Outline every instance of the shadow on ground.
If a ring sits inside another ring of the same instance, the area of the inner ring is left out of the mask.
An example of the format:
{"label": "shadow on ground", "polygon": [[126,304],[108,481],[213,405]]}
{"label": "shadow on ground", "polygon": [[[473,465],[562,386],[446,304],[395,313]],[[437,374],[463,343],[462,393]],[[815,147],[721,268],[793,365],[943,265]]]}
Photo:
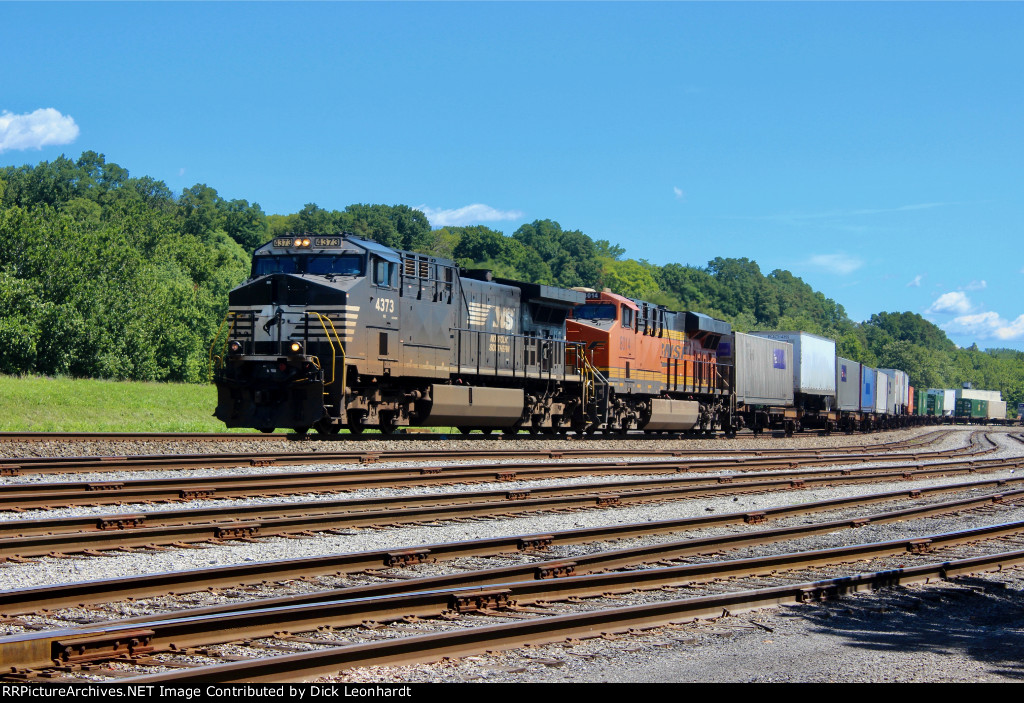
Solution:
{"label": "shadow on ground", "polygon": [[960,578],[946,586],[932,586],[916,588],[892,588],[825,603],[818,607],[789,609],[788,616],[805,618],[813,623],[817,631],[845,639],[848,646],[880,651],[927,652],[962,656],[988,665],[990,673],[1024,681],[1024,591],[1019,582],[1009,585],[983,578]]}

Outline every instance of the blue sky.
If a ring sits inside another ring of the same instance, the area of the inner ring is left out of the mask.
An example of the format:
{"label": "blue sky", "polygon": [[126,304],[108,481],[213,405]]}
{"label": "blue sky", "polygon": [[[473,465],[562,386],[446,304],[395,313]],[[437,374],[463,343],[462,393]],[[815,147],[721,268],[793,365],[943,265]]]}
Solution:
{"label": "blue sky", "polygon": [[269,213],[291,213],[310,201],[334,210],[355,202],[404,204],[425,209],[434,224],[484,224],[510,234],[522,223],[545,218],[623,246],[629,258],[702,265],[717,256],[753,258],[765,273],[786,268],[838,302],[859,322],[880,311],[916,311],[943,327],[956,344],[1024,348],[1024,72],[1024,3],[926,3],[17,3],[1,2],[0,35],[6,62],[0,73],[0,165],[22,165],[93,149],[137,175],[162,179],[175,191],[204,182],[225,197],[256,201]]}

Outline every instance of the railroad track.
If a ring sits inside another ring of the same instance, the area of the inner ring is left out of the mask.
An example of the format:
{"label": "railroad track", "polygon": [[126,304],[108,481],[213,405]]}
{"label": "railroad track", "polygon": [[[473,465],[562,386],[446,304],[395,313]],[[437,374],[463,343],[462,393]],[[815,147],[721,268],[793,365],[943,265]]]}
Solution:
{"label": "railroad track", "polygon": [[[772,491],[788,491],[843,484],[918,479],[957,474],[972,474],[1024,467],[1024,458],[939,462],[911,470],[904,466],[889,467],[890,471],[857,470],[833,471],[817,476],[796,474],[781,478],[761,475],[750,476],[659,480],[540,487],[527,490],[469,492],[362,499],[225,506],[74,517],[0,521],[0,558],[16,558],[142,547],[161,547],[205,541],[295,535],[442,520],[488,517],[540,511],[608,507],[620,505]],[[1024,476],[973,482],[972,486],[1013,487],[1024,483]]]}
{"label": "railroad track", "polygon": [[[154,659],[154,654],[194,654],[197,647],[272,638],[271,648],[292,640],[331,646],[323,631],[419,618],[456,617],[467,614],[526,617],[530,622],[461,629],[453,640],[450,632],[424,634],[411,649],[407,636],[396,642],[358,645],[147,677],[148,682],[200,678],[205,681],[292,680],[327,671],[321,668],[421,660],[438,654],[436,647],[463,646],[462,654],[491,646],[519,646],[582,633],[594,637],[593,630],[578,630],[583,626],[626,627],[662,625],[688,618],[718,616],[723,609],[735,611],[777,603],[834,597],[846,591],[939,578],[1024,563],[1024,520],[967,530],[767,556],[643,568],[639,566],[745,544],[765,544],[850,526],[823,523],[810,527],[737,535],[728,540],[695,539],[640,548],[611,550],[588,555],[586,563],[546,562],[328,592],[315,598],[264,600],[249,604],[150,617],[0,638],[0,660],[16,680],[44,668],[73,673],[87,663],[120,660],[142,665],[175,663]],[[924,555],[924,562],[936,551],[979,542],[996,542],[1001,551],[976,556],[865,575],[850,575],[783,588],[773,587],[664,602],[627,609],[617,608],[558,617],[527,607],[642,590],[661,589],[740,578],[760,577],[895,556]],[[908,519],[908,510],[872,516],[875,523]],[[395,660],[393,646],[404,647],[402,660]],[[1005,552],[1007,539],[1018,549]],[[304,631],[321,638],[302,637]]]}
{"label": "railroad track", "polygon": [[[917,447],[907,454],[823,452],[803,453],[743,454],[729,458],[677,460],[624,461],[543,463],[527,462],[475,465],[423,465],[412,467],[349,469],[343,472],[310,471],[268,474],[55,483],[0,483],[0,510],[21,510],[80,505],[94,505],[180,501],[203,499],[277,496],[304,493],[336,493],[368,488],[421,486],[458,483],[507,482],[587,476],[711,472],[726,470],[745,473],[777,469],[859,463],[879,459],[915,461],[921,471],[924,461],[942,457],[981,456],[994,450],[995,446],[984,436],[973,436],[969,447],[939,451],[925,451]],[[806,473],[809,478],[825,475],[836,475],[835,471]],[[799,480],[800,476],[793,474],[789,480]]]}
{"label": "railroad track", "polygon": [[[472,441],[486,441],[499,438],[488,433],[463,434],[456,429],[407,428],[403,431],[387,435],[371,432],[359,434],[322,435],[318,434],[299,434],[284,431],[271,433],[251,432],[13,432],[0,432],[0,443],[75,442],[221,441],[278,441],[346,443],[355,443],[385,440],[392,442],[455,438]],[[607,440],[628,441],[696,437],[700,435],[683,433],[652,434],[633,432],[625,436],[617,433],[594,437],[595,440]],[[513,438],[518,441],[547,441],[565,435],[548,433],[535,435],[524,431]],[[800,431],[793,436],[801,437],[821,436],[821,431]],[[739,432],[739,437],[754,437],[753,433],[748,430]],[[782,439],[784,434],[780,432],[770,435]]]}
{"label": "railroad track", "polygon": [[[382,462],[436,461],[441,454],[445,462],[514,459],[522,460],[604,458],[639,456],[650,458],[655,457],[732,456],[738,453],[736,449],[705,450],[667,449],[628,445],[622,448],[604,449],[580,447],[553,449],[504,449],[453,450],[423,449],[379,451],[350,450],[339,452],[321,451],[241,453],[195,453],[174,455],[88,456],[64,457],[14,457],[0,459],[0,476],[17,476],[29,474],[163,470],[170,469],[263,467],[310,464],[371,464]],[[865,452],[923,448],[942,439],[949,431],[923,440],[907,440],[856,446],[848,450]],[[751,449],[742,453],[764,456],[803,456],[829,454],[835,451],[810,448]]]}
{"label": "railroad track", "polygon": [[[253,517],[241,512],[198,525],[186,511],[161,511],[166,526],[133,527],[129,520],[119,529],[12,536],[31,521],[0,523],[0,549],[19,541],[32,547],[22,553],[0,552],[20,562],[47,541],[70,540],[53,552],[70,552],[74,539],[118,532],[129,541],[100,541],[90,548],[97,557],[108,549],[164,549],[149,529],[207,529],[206,541],[226,545],[258,535],[311,533],[320,529],[343,533],[355,527],[331,520],[370,518],[369,526],[501,517],[525,509],[556,511],[639,502],[674,500],[683,495],[722,495],[780,488],[791,491],[832,482],[918,480],[905,490],[688,518],[329,556],[0,592],[0,625],[42,630],[0,639],[0,658],[8,680],[129,677],[130,681],[286,681],[333,673],[346,667],[420,661],[539,643],[653,627],[778,603],[795,603],[895,583],[927,581],[1021,564],[1023,517],[970,530],[916,532],[911,536],[820,550],[784,551],[744,558],[720,558],[724,552],[885,524],[901,524],[958,511],[1000,516],[1024,499],[1024,476],[1010,475],[1024,460],[983,458],[995,445],[976,434],[969,447],[933,452],[908,466],[891,463],[921,453],[921,442],[901,459],[887,454],[888,465],[741,473],[726,463],[727,477],[686,476],[688,462],[671,460],[658,469],[683,476],[571,486],[531,487],[528,496],[514,491],[462,491],[451,496],[413,496],[407,506],[376,508],[369,501],[336,501],[359,511]],[[71,618],[102,619],[106,604],[125,598],[161,597],[213,588],[240,602],[61,628],[50,610],[82,605]],[[354,578],[346,588],[255,599],[267,587],[259,583],[300,578],[329,583]],[[732,532],[565,555],[569,547],[692,531]],[[997,478],[918,488],[929,475],[1002,471]],[[758,523],[827,511],[847,515],[820,522],[764,529]],[[870,515],[864,507],[894,501],[910,502],[910,507]],[[870,573],[858,575],[840,564],[872,558]],[[674,563],[710,553],[713,563]],[[68,522],[46,526],[45,531],[81,529]],[[441,564],[454,560],[449,574],[428,575]],[[516,563],[468,568],[481,559]],[[896,555],[906,568],[896,571],[885,564]],[[839,576],[815,573],[814,569],[848,569]],[[768,458],[784,468],[792,459],[776,454]],[[146,676],[153,666],[180,671]],[[948,552],[980,544],[979,553]],[[283,510],[311,510],[299,502]],[[621,599],[643,601],[623,609]],[[814,463],[820,459],[809,451],[802,458]],[[320,520],[302,530],[302,520]],[[241,530],[258,522],[259,532]]]}

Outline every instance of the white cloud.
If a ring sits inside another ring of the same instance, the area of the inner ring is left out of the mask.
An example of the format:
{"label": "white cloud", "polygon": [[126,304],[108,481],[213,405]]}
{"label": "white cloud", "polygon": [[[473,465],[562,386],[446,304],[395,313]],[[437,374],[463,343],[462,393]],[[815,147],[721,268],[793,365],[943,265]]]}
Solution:
{"label": "white cloud", "polygon": [[183,167],[179,169],[178,174],[180,176],[184,176],[186,171],[187,170]]}
{"label": "white cloud", "polygon": [[836,274],[845,275],[851,273],[861,267],[865,263],[861,259],[855,256],[849,255],[844,252],[832,254],[821,254],[812,256],[805,264],[815,267],[823,269]]}
{"label": "white cloud", "polygon": [[683,190],[678,187],[674,186],[673,191],[676,199],[685,200],[685,194]]}
{"label": "white cloud", "polygon": [[923,276],[919,274],[915,276],[913,280],[906,284],[906,287],[920,287],[922,280]]}
{"label": "white cloud", "polygon": [[946,293],[940,296],[933,303],[925,312],[928,313],[954,313],[963,315],[971,311],[972,306],[967,294],[957,291]]}
{"label": "white cloud", "polygon": [[972,280],[970,283],[962,287],[962,290],[974,291],[975,290],[981,290],[987,288],[987,283],[985,280],[977,281]]}
{"label": "white cloud", "polygon": [[41,149],[43,146],[69,144],[79,136],[79,128],[70,116],[65,116],[53,108],[43,108],[30,113],[16,115],[7,111],[0,112],[0,153],[9,150]]}
{"label": "white cloud", "polygon": [[502,211],[483,204],[473,204],[457,209],[436,209],[421,205],[414,208],[423,212],[427,217],[433,227],[456,226],[462,226],[491,221],[514,220],[523,217],[524,213],[516,210]]}
{"label": "white cloud", "polygon": [[959,334],[970,334],[982,339],[991,339],[1005,341],[1019,340],[1024,339],[1024,314],[1020,315],[1012,323],[1004,319],[997,313],[990,311],[975,314],[959,316],[942,326],[948,332]]}

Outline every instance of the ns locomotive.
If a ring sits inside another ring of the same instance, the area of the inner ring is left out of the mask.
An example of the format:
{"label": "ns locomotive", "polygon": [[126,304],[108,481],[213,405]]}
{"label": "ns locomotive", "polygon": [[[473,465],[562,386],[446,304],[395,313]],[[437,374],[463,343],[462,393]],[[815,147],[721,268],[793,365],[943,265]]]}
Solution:
{"label": "ns locomotive", "polygon": [[486,271],[461,270],[450,260],[390,248],[349,234],[278,237],[254,251],[251,278],[230,292],[228,315],[211,350],[219,402],[214,414],[228,426],[333,433],[347,427],[354,434],[371,427],[387,433],[400,426],[456,426],[464,431],[545,432],[625,432],[633,428],[655,431],[731,428],[731,370],[717,363],[716,346],[730,334],[729,324],[694,313],[680,313],[608,293],[589,292],[494,278]]}

